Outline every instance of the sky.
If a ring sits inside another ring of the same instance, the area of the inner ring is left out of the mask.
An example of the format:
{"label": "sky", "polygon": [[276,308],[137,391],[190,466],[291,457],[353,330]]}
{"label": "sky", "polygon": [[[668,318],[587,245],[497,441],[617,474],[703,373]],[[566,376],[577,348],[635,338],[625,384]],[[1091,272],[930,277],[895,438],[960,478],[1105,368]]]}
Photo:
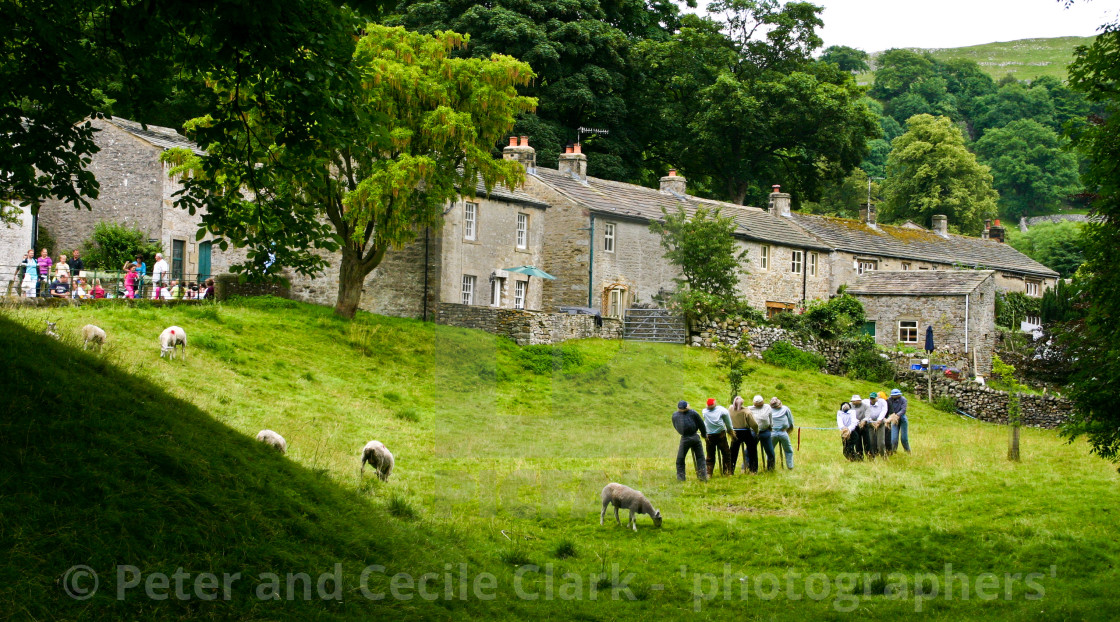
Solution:
{"label": "sky", "polygon": [[[844,45],[873,53],[896,47],[947,48],[1031,38],[1046,38],[1066,36],[1092,36],[1100,25],[1116,19],[1120,8],[1120,0],[1078,0],[1068,9],[1056,0],[809,0],[824,9],[821,16],[826,26],[819,31],[825,46]],[[707,5],[707,0],[698,0],[701,9]]]}

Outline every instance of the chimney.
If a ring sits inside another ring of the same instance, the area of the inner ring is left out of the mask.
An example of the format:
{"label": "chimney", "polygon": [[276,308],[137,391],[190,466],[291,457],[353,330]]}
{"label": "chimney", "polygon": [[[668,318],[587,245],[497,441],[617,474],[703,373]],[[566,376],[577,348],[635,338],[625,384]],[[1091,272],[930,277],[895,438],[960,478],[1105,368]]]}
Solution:
{"label": "chimney", "polygon": [[991,223],[991,219],[986,219],[984,222],[984,228],[981,234],[981,239],[989,239]]}
{"label": "chimney", "polygon": [[859,218],[861,223],[865,223],[871,227],[876,227],[876,208],[874,204],[862,203],[859,212]]}
{"label": "chimney", "polygon": [[521,163],[529,173],[535,169],[535,149],[529,146],[528,136],[520,136],[520,141],[517,136],[510,136],[509,143],[503,150],[503,158],[509,160],[515,160]]}
{"label": "chimney", "polygon": [[947,216],[942,214],[936,214],[932,216],[932,229],[934,233],[942,237],[946,238],[948,237],[947,222]]}
{"label": "chimney", "polygon": [[1002,226],[999,219],[996,219],[989,230],[989,239],[995,240],[1001,243],[1005,242],[1005,230]]}
{"label": "chimney", "polygon": [[683,176],[677,175],[676,169],[670,169],[668,175],[660,178],[660,188],[661,192],[671,193],[681,195],[686,194],[686,186],[687,180]]}
{"label": "chimney", "polygon": [[582,182],[586,182],[587,172],[587,157],[581,151],[581,145],[578,143],[566,147],[564,153],[559,156],[558,168],[560,172],[569,174],[574,178]]}
{"label": "chimney", "polygon": [[780,185],[776,184],[772,186],[772,192],[769,196],[769,210],[771,214],[787,217],[791,216],[790,206],[791,194],[780,192]]}

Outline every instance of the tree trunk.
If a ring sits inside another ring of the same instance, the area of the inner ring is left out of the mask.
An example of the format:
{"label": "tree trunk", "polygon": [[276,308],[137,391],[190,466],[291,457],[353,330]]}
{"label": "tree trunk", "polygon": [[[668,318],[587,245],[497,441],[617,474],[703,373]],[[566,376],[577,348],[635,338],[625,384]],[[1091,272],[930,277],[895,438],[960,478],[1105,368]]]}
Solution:
{"label": "tree trunk", "polygon": [[360,302],[365,278],[371,270],[364,270],[358,254],[343,247],[339,273],[339,282],[335,313],[340,316],[349,319],[353,318]]}
{"label": "tree trunk", "polygon": [[1019,445],[1020,435],[1020,426],[1016,424],[1011,426],[1009,442],[1008,456],[1008,460],[1018,462],[1020,461],[1020,449]]}

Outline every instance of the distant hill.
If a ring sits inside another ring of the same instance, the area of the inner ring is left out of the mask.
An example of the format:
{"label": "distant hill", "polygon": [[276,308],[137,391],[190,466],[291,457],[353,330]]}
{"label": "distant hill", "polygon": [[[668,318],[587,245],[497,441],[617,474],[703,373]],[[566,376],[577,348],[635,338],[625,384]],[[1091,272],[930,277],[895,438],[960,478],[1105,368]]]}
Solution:
{"label": "distant hill", "polygon": [[[909,48],[916,52],[928,52],[942,61],[962,58],[974,60],[997,81],[1009,74],[1020,80],[1030,80],[1044,76],[1051,76],[1065,81],[1067,75],[1067,66],[1072,60],[1076,46],[1091,44],[1095,37],[1070,37],[1027,39],[1005,42],[996,42],[966,47],[933,49]],[[857,75],[857,81],[862,84],[869,84],[873,81],[874,71]],[[872,55],[872,67],[875,59],[882,52],[876,52]]]}

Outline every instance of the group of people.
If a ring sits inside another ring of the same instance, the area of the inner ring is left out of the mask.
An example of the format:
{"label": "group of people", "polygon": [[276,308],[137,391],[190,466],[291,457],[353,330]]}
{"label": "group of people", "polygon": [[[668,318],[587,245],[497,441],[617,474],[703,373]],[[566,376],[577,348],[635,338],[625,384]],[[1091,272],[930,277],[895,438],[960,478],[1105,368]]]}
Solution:
{"label": "group of people", "polygon": [[[73,251],[70,259],[63,253],[56,262],[50,257],[48,249],[42,248],[37,259],[33,249],[28,251],[17,267],[16,278],[21,295],[25,297],[41,297],[95,299],[106,298],[107,294],[99,279],[94,279],[92,288],[83,274],[85,267],[78,250]],[[160,253],[156,252],[151,281],[151,299],[198,300],[212,298],[214,290],[214,282],[211,277],[200,283],[188,283],[173,279],[167,262]],[[144,296],[145,282],[147,278],[147,266],[142,256],[137,255],[134,261],[128,261],[121,267],[125,275],[123,281],[123,296],[130,299]]]}
{"label": "group of people", "polygon": [[899,389],[892,389],[888,398],[884,399],[876,392],[872,392],[866,402],[858,394],[852,396],[851,401],[842,402],[837,413],[837,426],[840,431],[844,456],[851,461],[870,459],[892,455],[896,451],[900,441],[905,451],[909,454],[907,407],[907,401]]}
{"label": "group of people", "polygon": [[676,463],[678,480],[686,480],[686,459],[688,452],[692,452],[698,478],[705,481],[713,474],[719,460],[724,475],[734,475],[740,454],[743,459],[742,471],[756,474],[759,469],[759,448],[765,455],[766,463],[765,468],[772,471],[775,467],[775,445],[781,448],[787,469],[794,469],[793,449],[789,434],[795,428],[792,411],[775,396],[767,404],[761,395],[756,395],[748,407],[741,396],[735,396],[729,409],[719,405],[714,398],[710,398],[701,414],[691,409],[687,401],[680,401],[672,417],[673,426],[681,436]]}
{"label": "group of people", "polygon": [[[745,405],[742,397],[736,395],[729,409],[719,405],[714,398],[707,399],[706,407],[699,413],[692,409],[687,401],[681,400],[672,416],[672,423],[680,437],[676,462],[677,479],[686,480],[686,457],[692,453],[698,478],[703,481],[713,476],[719,461],[724,475],[734,475],[740,452],[743,459],[742,471],[756,474],[759,469],[759,448],[765,456],[767,470],[775,470],[775,448],[781,450],[787,469],[794,469],[794,455],[790,434],[795,428],[792,411],[776,396],[767,403],[761,395],[755,395],[751,405]],[[907,401],[899,389],[892,389],[888,399],[873,391],[866,402],[858,395],[842,403],[837,414],[837,425],[841,434],[844,456],[852,461],[894,454],[900,441],[905,451],[910,452],[908,439]]]}

